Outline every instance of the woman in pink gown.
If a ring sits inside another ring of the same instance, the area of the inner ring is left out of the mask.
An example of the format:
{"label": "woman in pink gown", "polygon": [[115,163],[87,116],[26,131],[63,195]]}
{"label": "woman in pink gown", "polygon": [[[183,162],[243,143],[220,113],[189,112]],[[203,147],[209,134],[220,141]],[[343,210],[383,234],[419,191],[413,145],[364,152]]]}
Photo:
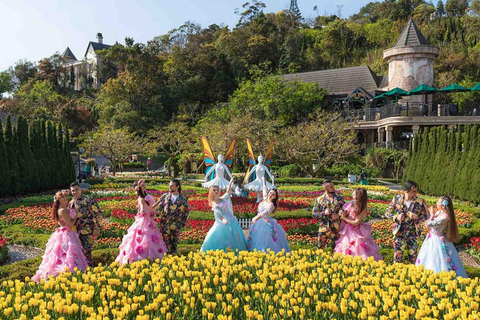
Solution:
{"label": "woman in pink gown", "polygon": [[379,247],[374,242],[371,233],[371,224],[362,222],[366,215],[366,210],[368,199],[367,191],[362,188],[357,188],[354,192],[353,197],[353,201],[346,203],[343,207],[342,221],[339,232],[340,236],[336,242],[335,251],[344,255],[361,256],[364,260],[371,256],[377,261],[383,259],[379,252]]}
{"label": "woman in pink gown", "polygon": [[153,208],[155,201],[151,195],[147,195],[143,180],[141,180],[135,183],[135,187],[138,197],[138,212],[135,218],[135,222],[131,225],[122,241],[119,254],[116,259],[121,265],[143,259],[155,260],[156,259],[162,259],[167,250],[161,234],[154,219],[155,215]]}
{"label": "woman in pink gown", "polygon": [[42,279],[46,279],[50,276],[56,276],[67,269],[74,272],[74,267],[84,272],[87,268],[88,264],[83,252],[83,248],[78,235],[75,229],[76,215],[76,211],[72,209],[68,209],[68,200],[69,190],[64,190],[56,193],[54,200],[52,216],[57,221],[59,226],[50,237],[46,245],[46,249],[40,266],[37,272],[32,278],[33,281],[38,282]]}

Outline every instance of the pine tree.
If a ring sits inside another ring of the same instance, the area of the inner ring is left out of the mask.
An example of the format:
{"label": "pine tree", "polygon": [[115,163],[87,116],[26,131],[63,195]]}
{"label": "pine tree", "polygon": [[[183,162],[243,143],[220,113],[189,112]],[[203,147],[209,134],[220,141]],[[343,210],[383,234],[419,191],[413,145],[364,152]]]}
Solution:
{"label": "pine tree", "polygon": [[480,191],[476,187],[476,183],[475,178],[478,174],[480,177],[480,158],[477,157],[480,156],[479,147],[480,149],[479,136],[479,127],[477,123],[471,127],[470,132],[470,143],[466,165],[469,175],[468,173],[466,184],[468,186],[466,194],[466,199],[476,203],[480,202]]}
{"label": "pine tree", "polygon": [[419,185],[419,189],[424,190],[424,186],[426,183],[426,171],[428,170],[429,162],[429,128],[425,128],[422,134],[422,141],[420,149],[420,153],[419,162],[416,172],[418,173],[415,182]]}
{"label": "pine tree", "polygon": [[445,167],[449,163],[445,160],[448,159],[447,150],[447,141],[448,137],[447,134],[447,130],[445,127],[441,127],[439,131],[439,140],[437,150],[433,167],[435,172],[435,177],[432,183],[435,187],[435,193],[440,195],[445,193],[445,178],[441,169]]}
{"label": "pine tree", "polygon": [[0,123],[0,159],[1,163],[0,168],[0,197],[4,197],[8,195],[11,188],[10,170],[7,152],[4,142],[2,121]]}
{"label": "pine tree", "polygon": [[11,117],[8,115],[6,119],[5,131],[4,136],[4,141],[6,149],[6,153],[8,154],[8,158],[9,164],[11,184],[10,195],[16,195],[20,194],[21,188],[20,189],[19,173],[20,169],[18,165],[18,152],[17,147],[15,141],[14,133],[14,129],[12,125]]}
{"label": "pine tree", "polygon": [[46,127],[48,152],[50,161],[48,166],[50,167],[50,184],[52,188],[57,188],[60,186],[59,177],[59,171],[57,166],[58,162],[58,150],[57,145],[55,128],[54,124],[50,121],[48,121]]}
{"label": "pine tree", "polygon": [[21,168],[19,172],[19,178],[21,189],[22,194],[32,191],[31,180],[32,175],[31,172],[35,168],[31,166],[31,159],[33,159],[33,155],[30,149],[30,146],[28,138],[28,125],[24,117],[19,117],[17,123],[15,138],[18,152],[18,157],[17,159],[19,167]]}
{"label": "pine tree", "polygon": [[464,125],[464,131],[461,135],[462,141],[460,156],[459,161],[457,164],[458,171],[458,175],[456,177],[456,185],[455,189],[456,193],[455,196],[465,200],[468,193],[468,182],[470,174],[467,162],[468,154],[470,147],[470,133],[471,125]]}
{"label": "pine tree", "polygon": [[31,182],[32,190],[36,192],[40,191],[42,189],[41,178],[42,173],[40,164],[39,142],[40,135],[39,126],[39,121],[35,121],[29,125],[29,141],[30,149],[33,155],[32,159],[30,160],[30,164],[33,169],[32,174]]}
{"label": "pine tree", "polygon": [[41,120],[39,127],[40,133],[39,131],[40,136],[39,141],[39,157],[41,160],[42,180],[42,184],[43,188],[47,188],[51,189],[51,167],[50,165],[51,161],[51,157],[49,153],[48,147],[47,134],[47,126],[45,121]]}
{"label": "pine tree", "polygon": [[442,0],[439,0],[437,4],[436,11],[437,15],[441,17],[443,17],[445,14],[445,9],[444,4]]}

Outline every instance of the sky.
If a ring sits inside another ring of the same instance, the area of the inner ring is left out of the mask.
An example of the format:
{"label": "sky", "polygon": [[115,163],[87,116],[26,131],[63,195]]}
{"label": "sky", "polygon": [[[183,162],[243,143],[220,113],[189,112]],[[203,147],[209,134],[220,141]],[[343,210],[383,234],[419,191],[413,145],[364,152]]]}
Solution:
{"label": "sky", "polygon": [[[131,37],[137,42],[145,43],[156,36],[164,34],[188,21],[199,23],[203,28],[215,23],[228,25],[232,29],[240,17],[234,13],[236,8],[241,8],[247,0],[104,0],[0,0],[0,34],[2,38],[0,44],[0,71],[5,70],[19,60],[24,59],[36,62],[57,52],[62,53],[68,45],[79,61],[83,58],[89,41],[96,41],[96,33],[103,33],[104,44],[124,43],[125,36]],[[316,4],[319,14],[336,14],[340,11],[342,17],[347,17],[359,11],[370,0],[337,0],[333,1],[317,0],[298,0],[298,5],[304,18],[313,18],[318,14],[312,10]],[[289,7],[291,0],[262,0],[266,5],[264,12],[277,12]]]}

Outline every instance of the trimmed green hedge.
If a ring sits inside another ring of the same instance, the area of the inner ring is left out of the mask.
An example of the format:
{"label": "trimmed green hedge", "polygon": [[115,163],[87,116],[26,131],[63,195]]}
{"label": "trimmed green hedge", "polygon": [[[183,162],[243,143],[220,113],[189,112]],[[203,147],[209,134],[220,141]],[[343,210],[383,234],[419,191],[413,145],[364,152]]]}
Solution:
{"label": "trimmed green hedge", "polygon": [[24,233],[26,232],[23,226],[19,224],[14,225],[0,226],[0,233],[4,237],[9,239],[9,243],[19,244],[27,246],[31,246],[40,248],[44,248],[50,236],[49,234]]}
{"label": "trimmed green hedge", "polygon": [[470,278],[475,278],[480,277],[480,268],[468,267],[469,266],[465,267],[467,274]]}
{"label": "trimmed green hedge", "polygon": [[454,130],[446,127],[424,128],[416,135],[410,148],[405,175],[405,179],[416,181],[421,189],[425,193],[439,196],[446,195],[476,203],[480,203],[480,168],[479,164],[480,152],[480,126],[476,124],[459,126]]}
{"label": "trimmed green hedge", "polygon": [[42,258],[41,256],[38,257],[21,261],[10,264],[11,265],[0,266],[0,279],[5,280],[23,280],[27,277],[32,277],[36,272],[41,262]]}

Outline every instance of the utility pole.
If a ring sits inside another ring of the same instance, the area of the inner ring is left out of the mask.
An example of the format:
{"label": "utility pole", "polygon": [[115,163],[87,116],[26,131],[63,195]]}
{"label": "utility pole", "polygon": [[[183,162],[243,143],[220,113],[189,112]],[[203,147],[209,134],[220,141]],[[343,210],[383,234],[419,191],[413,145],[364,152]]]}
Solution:
{"label": "utility pole", "polygon": [[297,0],[291,0],[290,8],[289,11],[299,19],[297,20],[301,20],[303,19],[297,3]]}

